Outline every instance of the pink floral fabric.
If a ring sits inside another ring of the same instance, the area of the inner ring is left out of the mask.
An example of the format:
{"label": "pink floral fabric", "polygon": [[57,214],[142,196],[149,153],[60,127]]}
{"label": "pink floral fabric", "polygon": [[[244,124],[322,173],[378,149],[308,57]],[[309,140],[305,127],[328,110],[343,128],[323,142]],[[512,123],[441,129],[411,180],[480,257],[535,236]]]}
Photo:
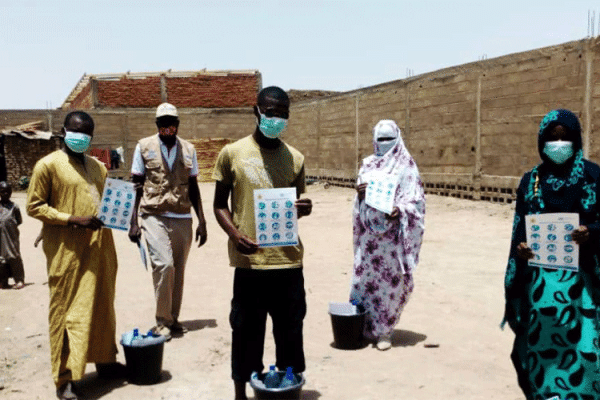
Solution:
{"label": "pink floral fabric", "polygon": [[[359,172],[357,183],[365,182],[370,172],[376,171],[394,175],[398,180],[399,184],[395,193],[394,206],[400,211],[400,217],[395,220],[388,220],[384,213],[369,206],[362,200],[355,198],[353,213],[354,264],[350,296],[350,300],[358,301],[367,310],[367,319],[364,334],[368,339],[376,339],[390,334],[397,323],[414,287],[413,273],[418,263],[424,228],[425,200],[423,185],[415,162],[403,143],[400,130],[392,120],[382,120],[373,129],[375,154],[364,159]],[[379,148],[377,141],[381,130],[394,131],[397,137],[395,145],[381,156],[376,155]]]}

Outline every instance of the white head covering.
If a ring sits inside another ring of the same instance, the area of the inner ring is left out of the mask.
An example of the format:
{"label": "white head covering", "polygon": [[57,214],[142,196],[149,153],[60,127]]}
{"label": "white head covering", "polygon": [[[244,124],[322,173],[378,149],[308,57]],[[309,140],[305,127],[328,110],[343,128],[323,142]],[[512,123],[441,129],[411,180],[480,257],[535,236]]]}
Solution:
{"label": "white head covering", "polygon": [[[400,130],[393,120],[382,120],[373,128],[373,144],[376,153],[364,159],[358,175],[357,183],[368,182],[367,177],[370,172],[376,171],[396,176],[399,183],[396,190],[394,202],[400,213],[399,221],[388,220],[382,212],[367,205],[365,201],[360,201],[356,197],[354,211],[355,223],[364,229],[355,230],[355,235],[390,235],[395,231],[402,240],[400,244],[403,250],[397,254],[402,260],[402,267],[412,271],[416,266],[424,228],[425,199],[423,186],[416,163],[406,148],[402,139]],[[396,136],[394,143],[389,149],[380,156],[376,152],[384,150],[377,139],[385,137],[392,137]]]}
{"label": "white head covering", "polygon": [[373,129],[373,138],[374,154],[379,157],[384,155],[400,142],[402,141],[401,136],[401,131],[393,120],[382,120],[377,123]]}

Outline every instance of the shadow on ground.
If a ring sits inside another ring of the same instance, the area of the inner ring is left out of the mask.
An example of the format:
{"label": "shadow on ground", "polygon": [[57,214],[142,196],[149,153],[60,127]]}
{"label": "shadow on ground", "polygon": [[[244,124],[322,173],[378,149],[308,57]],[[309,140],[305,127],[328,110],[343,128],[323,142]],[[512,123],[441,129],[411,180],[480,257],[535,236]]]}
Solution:
{"label": "shadow on ground", "polygon": [[204,320],[195,320],[181,321],[181,324],[186,327],[189,331],[195,331],[200,330],[206,328],[215,328],[217,327],[217,323],[215,319],[206,319]]}
{"label": "shadow on ground", "polygon": [[[113,391],[125,386],[133,384],[127,382],[127,378],[108,380],[98,378],[97,373],[93,372],[85,375],[83,379],[77,383],[77,387],[83,395],[83,398],[91,400],[96,400],[100,399]],[[170,381],[173,377],[168,370],[162,370],[159,382],[155,385]]]}
{"label": "shadow on ground", "polygon": [[407,347],[414,346],[423,341],[426,340],[427,336],[423,334],[411,331],[405,330],[394,330],[392,333],[392,347]]}

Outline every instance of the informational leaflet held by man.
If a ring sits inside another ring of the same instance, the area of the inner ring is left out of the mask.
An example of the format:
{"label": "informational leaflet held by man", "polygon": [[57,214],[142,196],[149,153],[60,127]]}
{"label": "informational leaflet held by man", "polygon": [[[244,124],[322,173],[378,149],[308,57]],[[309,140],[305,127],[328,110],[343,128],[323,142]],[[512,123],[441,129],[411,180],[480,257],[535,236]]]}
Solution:
{"label": "informational leaflet held by man", "polygon": [[579,215],[575,213],[550,213],[546,214],[526,215],[526,226],[527,246],[533,250],[534,258],[528,261],[528,265],[537,267],[575,271],[579,270],[579,246],[573,241],[571,233],[579,226]]}
{"label": "informational leaflet held by man", "polygon": [[298,225],[297,210],[295,206],[296,196],[296,188],[278,188],[276,189],[260,189],[254,190],[254,204],[257,244],[261,247],[291,246],[298,244]]}
{"label": "informational leaflet held by man", "polygon": [[111,178],[107,178],[105,184],[100,207],[98,218],[103,221],[106,227],[116,229],[128,231],[130,226],[132,212],[135,202],[135,192],[133,183]]}
{"label": "informational leaflet held by man", "polygon": [[366,178],[368,184],[366,189],[365,198],[366,204],[382,212],[389,214],[393,211],[395,194],[398,183],[398,177],[399,176],[376,171],[372,171]]}

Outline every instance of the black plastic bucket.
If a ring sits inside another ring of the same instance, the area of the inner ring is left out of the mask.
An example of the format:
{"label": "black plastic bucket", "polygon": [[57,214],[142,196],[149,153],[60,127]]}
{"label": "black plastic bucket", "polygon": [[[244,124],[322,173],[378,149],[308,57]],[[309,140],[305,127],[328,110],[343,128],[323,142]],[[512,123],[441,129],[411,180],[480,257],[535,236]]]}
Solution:
{"label": "black plastic bucket", "polygon": [[363,333],[365,322],[366,312],[352,315],[338,315],[330,313],[334,339],[334,346],[339,349],[357,349],[363,347],[364,342]]}
{"label": "black plastic bucket", "polygon": [[141,385],[155,384],[159,381],[161,376],[164,342],[141,347],[136,347],[123,345],[124,353],[126,361],[126,366],[128,374],[128,379],[130,383]]}
{"label": "black plastic bucket", "polygon": [[[270,388],[258,387],[253,379],[250,380],[250,386],[254,389],[255,399],[260,400],[265,399],[296,400],[301,398],[302,387],[305,382],[304,377],[300,374],[294,374],[298,382],[297,384],[286,388]],[[258,379],[262,382],[266,374],[264,373],[258,374]],[[284,377],[286,373],[285,371],[278,371],[280,378]]]}

